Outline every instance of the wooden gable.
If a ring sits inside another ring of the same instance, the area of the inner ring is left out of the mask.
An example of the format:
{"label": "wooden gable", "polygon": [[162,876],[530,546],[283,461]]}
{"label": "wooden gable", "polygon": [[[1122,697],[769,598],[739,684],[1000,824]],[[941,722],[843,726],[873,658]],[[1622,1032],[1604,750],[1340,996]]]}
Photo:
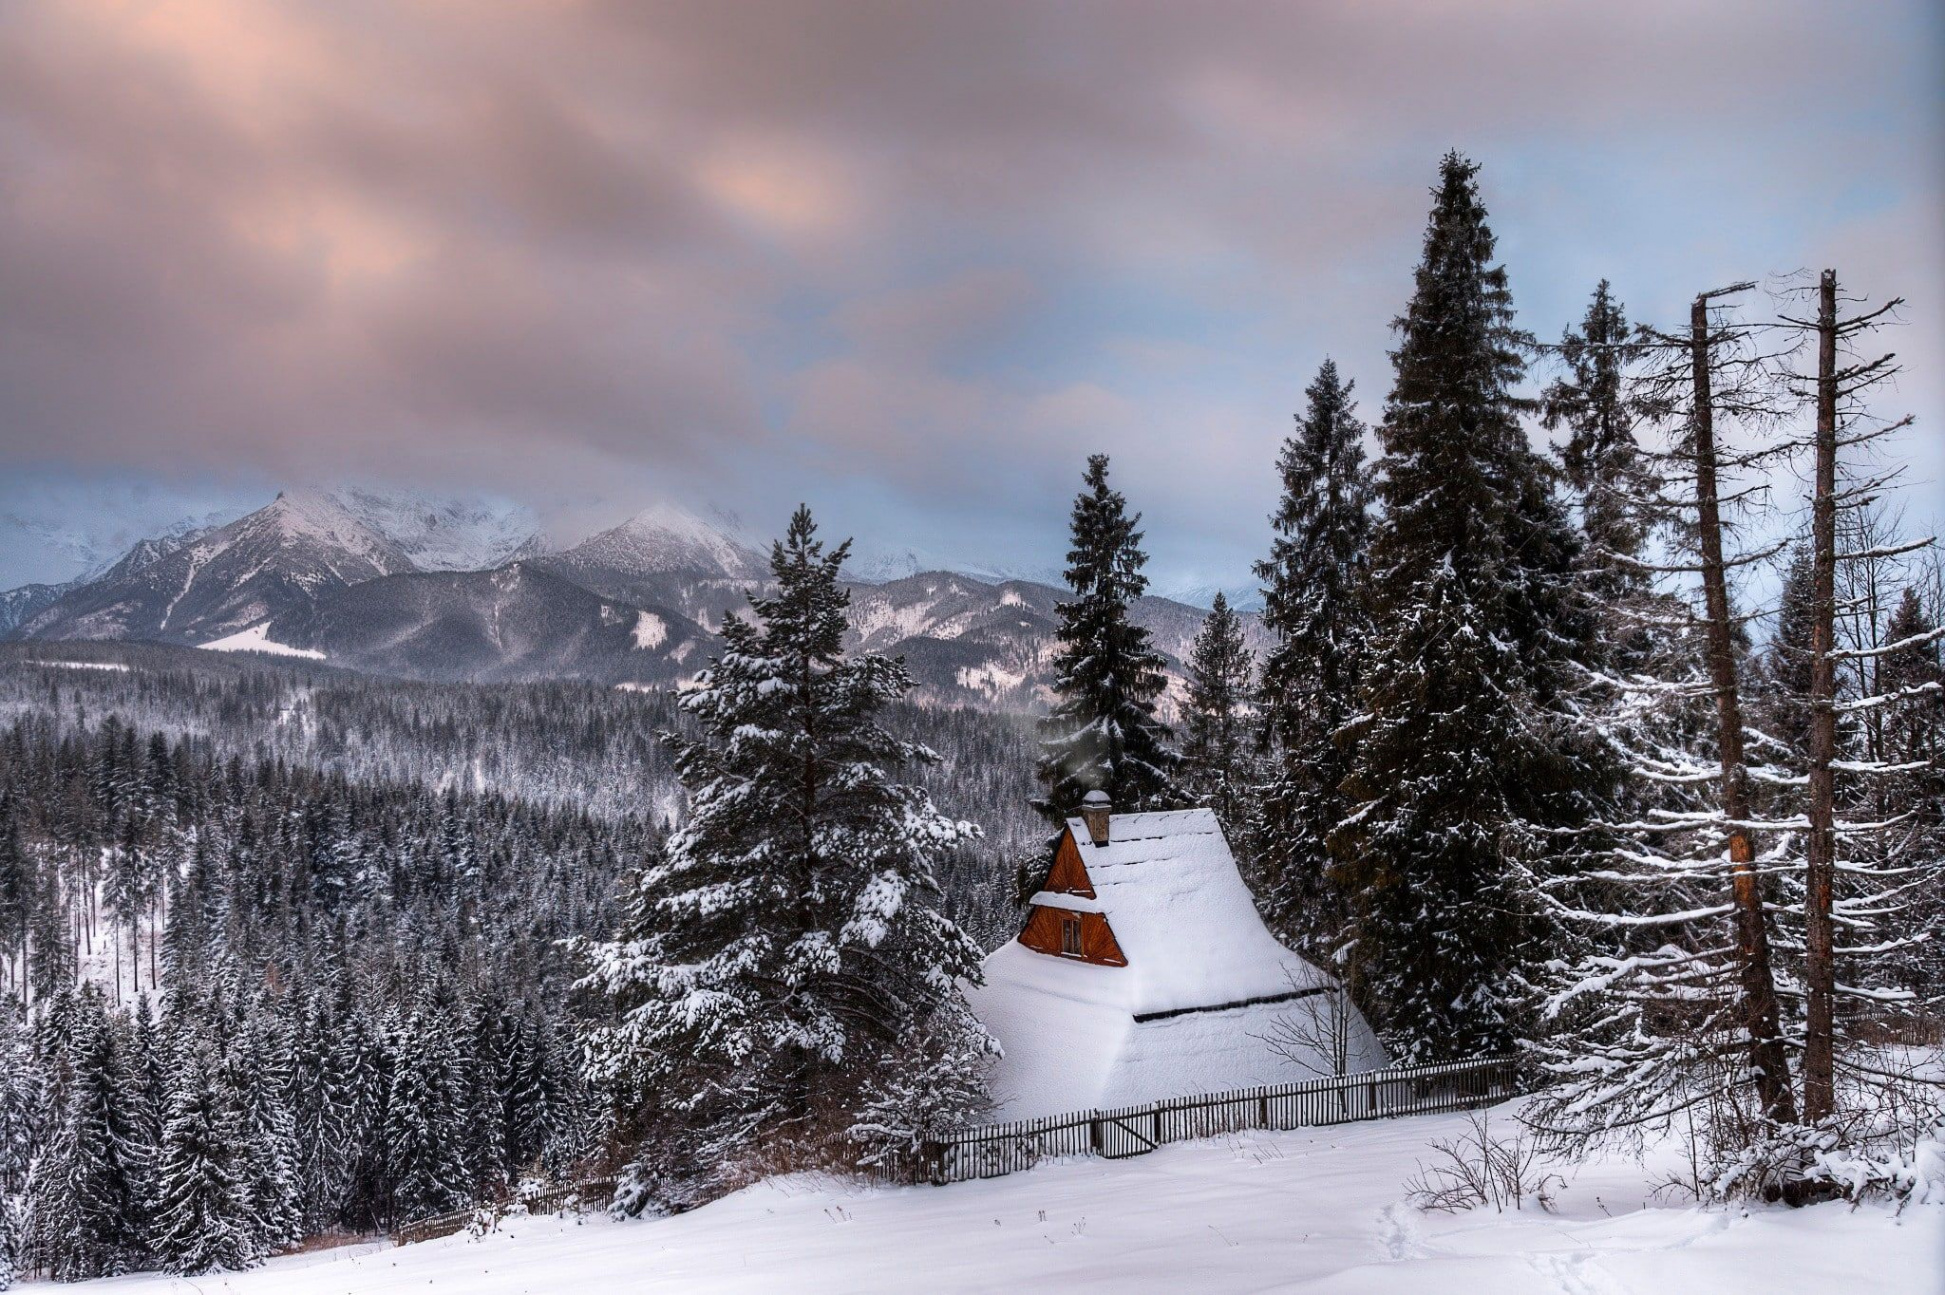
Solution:
{"label": "wooden gable", "polygon": [[1042,889],[1048,892],[1071,894],[1094,898],[1096,894],[1082,860],[1081,854],[1071,830],[1065,830],[1061,837],[1054,862]]}
{"label": "wooden gable", "polygon": [[[1018,940],[1035,952],[1108,966],[1127,966],[1127,961],[1105,916],[1097,912],[1080,913],[1045,905],[1034,905]],[[1053,864],[1042,888],[1045,892],[1097,898],[1072,831],[1065,831],[1061,837]],[[1078,923],[1078,941],[1071,939],[1065,929],[1068,923]]]}
{"label": "wooden gable", "polygon": [[[1036,904],[1032,909],[1019,939],[1022,944],[1036,952],[1100,965],[1122,967],[1128,963],[1105,917],[1097,912],[1077,913]],[[1080,952],[1068,952],[1063,924],[1078,920]]]}

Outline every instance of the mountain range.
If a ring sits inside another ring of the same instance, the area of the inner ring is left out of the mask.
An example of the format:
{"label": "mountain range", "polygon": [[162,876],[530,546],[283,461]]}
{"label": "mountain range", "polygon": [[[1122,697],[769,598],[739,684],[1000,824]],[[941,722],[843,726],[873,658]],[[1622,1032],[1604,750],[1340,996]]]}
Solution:
{"label": "mountain range", "polygon": [[[747,607],[748,593],[768,580],[766,558],[725,519],[707,519],[678,506],[661,504],[563,551],[550,552],[526,517],[492,506],[354,492],[290,492],[232,523],[144,539],[104,572],[64,585],[29,586],[0,594],[0,634],[23,639],[148,640],[222,650],[296,654],[395,678],[492,680],[574,678],[619,685],[679,685],[707,662],[726,614]],[[852,581],[851,646],[906,657],[921,702],[1013,710],[1040,709],[1051,697],[1056,609],[1065,591],[1039,582],[922,570],[893,579]],[[1133,608],[1178,677],[1204,612],[1184,603],[1149,596]],[[1245,619],[1260,648],[1261,625]]]}

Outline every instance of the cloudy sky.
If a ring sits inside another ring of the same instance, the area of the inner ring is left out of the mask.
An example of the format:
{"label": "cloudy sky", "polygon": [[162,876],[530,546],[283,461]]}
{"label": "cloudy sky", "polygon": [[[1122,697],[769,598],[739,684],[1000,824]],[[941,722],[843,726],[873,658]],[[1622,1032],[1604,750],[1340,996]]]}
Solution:
{"label": "cloudy sky", "polygon": [[[381,0],[13,0],[0,7],[0,515],[42,529],[78,512],[99,530],[260,502],[283,483],[357,481],[491,492],[528,502],[567,538],[659,498],[714,502],[771,531],[802,497],[835,529],[954,562],[1032,570],[1058,566],[1066,502],[1088,451],[1109,450],[1119,482],[1147,516],[1155,572],[1168,587],[1241,583],[1265,542],[1274,454],[1307,379],[1327,353],[1356,377],[1368,416],[1387,390],[1388,321],[1403,305],[1439,154],[1454,146],[1476,158],[1525,327],[1555,337],[1605,275],[1636,317],[1674,321],[1696,289],[1832,264],[1858,292],[1911,299],[1894,345],[1909,368],[1891,402],[1921,420],[1906,442],[1914,515],[1945,511],[1945,35],[1936,3],[1458,3],[861,3]],[[57,577],[73,559],[15,525],[0,580]]]}

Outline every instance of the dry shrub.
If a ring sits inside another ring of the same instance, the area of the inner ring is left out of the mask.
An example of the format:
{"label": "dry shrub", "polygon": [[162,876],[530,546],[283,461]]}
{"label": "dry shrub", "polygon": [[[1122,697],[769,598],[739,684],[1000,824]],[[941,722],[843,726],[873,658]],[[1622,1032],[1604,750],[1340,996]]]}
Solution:
{"label": "dry shrub", "polygon": [[1498,1212],[1521,1209],[1529,1198],[1544,1210],[1552,1210],[1554,1188],[1566,1184],[1562,1176],[1545,1168],[1546,1159],[1537,1146],[1518,1133],[1503,1139],[1492,1132],[1488,1113],[1481,1111],[1469,1116],[1469,1132],[1454,1139],[1434,1139],[1430,1145],[1437,1158],[1429,1165],[1421,1161],[1418,1172],[1405,1183],[1409,1201],[1419,1210],[1455,1212],[1489,1206]]}

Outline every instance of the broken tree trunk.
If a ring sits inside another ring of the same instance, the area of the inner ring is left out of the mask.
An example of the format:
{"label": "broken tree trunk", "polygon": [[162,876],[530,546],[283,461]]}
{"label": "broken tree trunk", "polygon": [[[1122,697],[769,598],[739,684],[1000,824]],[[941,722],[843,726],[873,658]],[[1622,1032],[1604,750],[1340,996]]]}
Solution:
{"label": "broken tree trunk", "polygon": [[1711,294],[1700,294],[1692,305],[1690,346],[1692,367],[1694,447],[1699,540],[1707,629],[1708,668],[1716,705],[1720,767],[1720,804],[1726,824],[1742,1013],[1751,1062],[1765,1115],[1780,1123],[1794,1122],[1795,1111],[1771,962],[1762,888],[1754,863],[1747,774],[1732,619],[1727,590],[1717,478],[1708,305]]}
{"label": "broken tree trunk", "polygon": [[1834,1110],[1834,1006],[1835,990],[1833,904],[1835,864],[1835,803],[1834,768],[1836,736],[1834,636],[1835,624],[1835,478],[1837,403],[1836,347],[1837,337],[1836,275],[1827,268],[1821,275],[1819,294],[1812,540],[1812,605],[1805,925],[1806,1032],[1803,1065],[1803,1115],[1811,1122],[1828,1117]]}

